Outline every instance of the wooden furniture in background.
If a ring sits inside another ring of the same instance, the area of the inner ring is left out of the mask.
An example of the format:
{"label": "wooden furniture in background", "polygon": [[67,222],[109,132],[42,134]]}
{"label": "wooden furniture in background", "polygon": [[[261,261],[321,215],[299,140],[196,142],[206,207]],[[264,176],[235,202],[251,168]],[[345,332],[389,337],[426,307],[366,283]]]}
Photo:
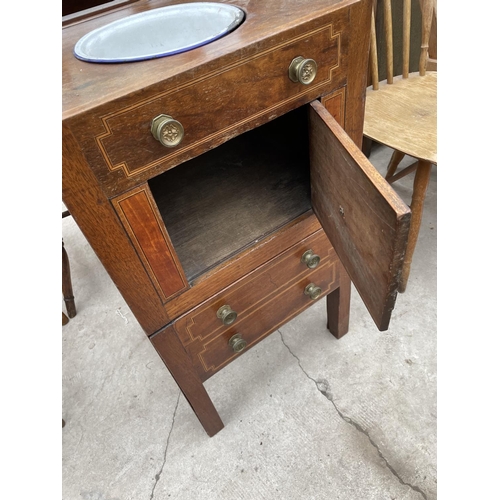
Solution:
{"label": "wooden furniture in background", "polygon": [[[67,313],[67,317],[63,311],[62,320],[63,326],[69,321],[68,317],[72,318],[76,316],[76,307],[73,293],[70,266],[68,255],[64,245],[64,241],[62,241],[62,291]],[[69,211],[62,211],[62,219],[70,215]]]}
{"label": "wooden furniture in background", "polygon": [[[170,4],[168,0],[139,1],[129,7],[63,29],[63,200],[210,436],[224,426],[202,382],[322,297],[326,297],[329,330],[337,339],[348,332],[351,277],[379,329],[387,329],[395,302],[409,229],[410,210],[359,150],[362,141],[371,0],[351,0],[335,3],[318,0],[276,2],[233,0],[247,12],[246,20],[235,32],[206,46],[165,58],[126,64],[95,64],[78,61],[71,52],[79,38],[93,29],[129,15]],[[182,124],[186,134],[176,147],[166,148],[150,133],[154,118],[166,113]],[[298,82],[292,68],[297,56],[305,59]]]}
{"label": "wooden furniture in background", "polygon": [[[410,30],[411,22],[411,0],[404,0],[403,25],[403,75],[393,76],[392,16],[391,0],[383,0],[384,4],[387,72],[387,79],[380,83],[378,77],[378,57],[375,28],[375,16],[372,12],[370,55],[370,66],[373,85],[367,89],[364,128],[365,136],[394,150],[385,178],[391,183],[416,170],[411,204],[412,216],[409,241],[399,288],[400,293],[406,290],[412,259],[421,223],[423,206],[432,165],[437,164],[436,122],[437,118],[437,72],[426,71],[434,0],[422,0],[422,33],[419,72],[409,73]],[[396,169],[406,154],[415,158],[416,162],[396,174]]]}
{"label": "wooden furniture in background", "polygon": [[429,43],[428,58],[426,67],[427,71],[437,71],[437,0],[432,0],[432,16],[431,29],[429,39]]}
{"label": "wooden furniture in background", "polygon": [[62,244],[62,289],[63,297],[65,304],[67,316],[63,313],[63,324],[66,324],[68,322],[68,318],[72,318],[76,316],[76,307],[72,287],[71,275],[69,259],[63,241]]}
{"label": "wooden furniture in background", "polygon": [[115,11],[139,0],[62,0],[62,24],[65,26],[80,22],[83,20],[92,18],[107,12]]}

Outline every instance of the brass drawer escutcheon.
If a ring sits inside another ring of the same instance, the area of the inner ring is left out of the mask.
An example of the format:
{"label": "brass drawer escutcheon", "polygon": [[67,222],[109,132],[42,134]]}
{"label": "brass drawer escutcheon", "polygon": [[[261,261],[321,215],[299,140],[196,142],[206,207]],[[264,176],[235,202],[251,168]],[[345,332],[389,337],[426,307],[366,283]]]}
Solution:
{"label": "brass drawer escutcheon", "polygon": [[237,317],[237,313],[231,309],[230,305],[225,305],[220,308],[219,309],[216,314],[219,319],[221,319],[222,323],[225,325],[229,325],[233,323],[236,319]]}
{"label": "brass drawer escutcheon", "polygon": [[315,300],[320,296],[322,292],[321,288],[317,286],[313,283],[307,285],[304,290],[304,294],[310,297],[311,300]]}
{"label": "brass drawer escutcheon", "polygon": [[317,72],[317,63],[312,59],[307,59],[300,56],[293,59],[289,67],[289,77],[291,81],[295,83],[297,82],[306,85],[312,83],[316,76]]}
{"label": "brass drawer escutcheon", "polygon": [[308,268],[312,269],[316,268],[319,264],[320,262],[320,258],[318,255],[314,254],[313,250],[309,249],[303,254],[301,258],[301,262],[306,264]]}
{"label": "brass drawer escutcheon", "polygon": [[240,334],[235,334],[235,335],[231,337],[229,341],[229,345],[235,353],[239,353],[245,349],[247,345],[247,341],[246,341],[242,338]]}
{"label": "brass drawer escutcheon", "polygon": [[153,119],[151,127],[151,132],[154,138],[160,142],[164,147],[173,148],[180,144],[184,136],[184,129],[181,123],[174,119],[170,115],[162,114]]}

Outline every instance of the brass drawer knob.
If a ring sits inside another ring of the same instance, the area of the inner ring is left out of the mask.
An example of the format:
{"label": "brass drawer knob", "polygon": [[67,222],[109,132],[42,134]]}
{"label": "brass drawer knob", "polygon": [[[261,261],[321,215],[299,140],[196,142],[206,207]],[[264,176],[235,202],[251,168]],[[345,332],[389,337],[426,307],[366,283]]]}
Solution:
{"label": "brass drawer knob", "polygon": [[224,325],[229,325],[233,323],[236,319],[237,317],[237,313],[231,309],[232,308],[228,305],[223,305],[217,312],[217,317],[221,320]]}
{"label": "brass drawer knob", "polygon": [[177,146],[182,140],[184,136],[184,129],[181,123],[168,115],[162,114],[153,119],[151,127],[151,131],[154,138],[160,142],[163,146],[171,148]]}
{"label": "brass drawer knob", "polygon": [[321,288],[317,286],[313,283],[307,285],[304,290],[304,294],[310,297],[311,300],[315,300],[320,296],[322,292]]}
{"label": "brass drawer knob", "polygon": [[235,353],[238,353],[244,350],[247,345],[247,341],[246,341],[242,338],[240,334],[235,334],[235,335],[231,337],[229,341],[229,345]]}
{"label": "brass drawer knob", "polygon": [[320,261],[320,257],[314,253],[311,249],[309,249],[303,254],[301,258],[301,262],[306,264],[308,268],[314,269],[315,268],[319,265]]}
{"label": "brass drawer knob", "polygon": [[307,85],[311,83],[315,79],[317,72],[317,63],[312,59],[307,59],[300,56],[293,59],[289,67],[289,77],[292,82],[298,82],[302,84]]}

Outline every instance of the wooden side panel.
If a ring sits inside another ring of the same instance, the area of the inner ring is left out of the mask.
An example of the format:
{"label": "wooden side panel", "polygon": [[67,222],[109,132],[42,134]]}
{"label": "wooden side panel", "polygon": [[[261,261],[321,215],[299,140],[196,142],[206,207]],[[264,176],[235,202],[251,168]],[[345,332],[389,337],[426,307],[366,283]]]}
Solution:
{"label": "wooden side panel", "polygon": [[152,284],[111,204],[101,191],[93,174],[86,163],[77,142],[69,129],[63,123],[63,164],[62,173],[63,201],[121,293],[144,330],[148,334],[155,332],[170,320],[155,289]]}
{"label": "wooden side panel", "polygon": [[170,297],[188,287],[187,281],[172,244],[159,215],[154,201],[146,184],[135,189],[113,200],[114,205],[133,243],[164,302]]}
{"label": "wooden side panel", "polygon": [[396,297],[408,236],[410,220],[410,210],[366,158],[325,108],[318,102],[313,102],[309,109],[312,207],[379,329],[387,329]]}
{"label": "wooden side panel", "polygon": [[344,129],[345,117],[345,92],[346,88],[342,86],[342,88],[328,95],[321,98],[320,101],[327,110]]}

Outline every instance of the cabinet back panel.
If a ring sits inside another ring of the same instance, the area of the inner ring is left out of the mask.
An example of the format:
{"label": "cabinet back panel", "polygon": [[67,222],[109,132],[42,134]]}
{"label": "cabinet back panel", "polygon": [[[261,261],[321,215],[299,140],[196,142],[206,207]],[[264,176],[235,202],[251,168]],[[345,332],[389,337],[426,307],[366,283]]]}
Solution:
{"label": "cabinet back panel", "polygon": [[304,109],[300,108],[254,130],[246,133],[211,151],[162,174],[149,182],[151,190],[187,277],[190,281],[301,215],[311,208],[310,197],[307,119]]}

